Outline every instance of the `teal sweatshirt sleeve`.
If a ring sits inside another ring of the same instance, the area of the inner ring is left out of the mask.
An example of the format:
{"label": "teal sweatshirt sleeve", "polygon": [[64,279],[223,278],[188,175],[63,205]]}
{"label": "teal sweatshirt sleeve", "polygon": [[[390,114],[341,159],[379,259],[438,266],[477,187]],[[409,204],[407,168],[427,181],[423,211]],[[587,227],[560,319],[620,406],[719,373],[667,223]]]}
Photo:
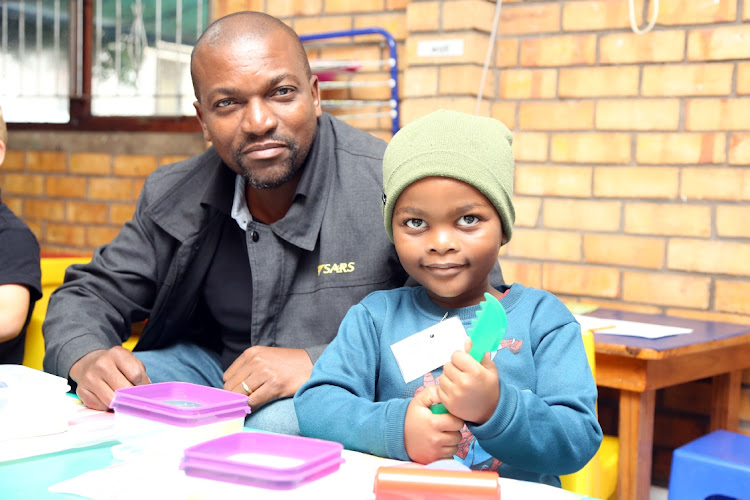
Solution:
{"label": "teal sweatshirt sleeve", "polygon": [[595,410],[597,391],[586,356],[581,336],[580,326],[562,303],[555,296],[543,291],[527,289],[527,294],[538,294],[537,300],[523,300],[509,312],[508,322],[515,330],[522,329],[530,341],[536,373],[526,378],[523,385],[508,383],[501,356],[495,358],[500,380],[500,401],[489,421],[481,425],[467,424],[483,449],[509,466],[535,472],[559,475],[575,472],[585,465],[597,451],[602,439],[602,433]]}
{"label": "teal sweatshirt sleeve", "polygon": [[404,447],[404,425],[406,412],[410,399],[392,399],[375,403],[380,351],[380,341],[370,313],[361,303],[352,307],[343,320],[336,338],[330,343],[316,363],[310,379],[299,389],[294,398],[294,402],[301,433],[306,436],[340,442],[348,449],[400,460],[409,460]]}

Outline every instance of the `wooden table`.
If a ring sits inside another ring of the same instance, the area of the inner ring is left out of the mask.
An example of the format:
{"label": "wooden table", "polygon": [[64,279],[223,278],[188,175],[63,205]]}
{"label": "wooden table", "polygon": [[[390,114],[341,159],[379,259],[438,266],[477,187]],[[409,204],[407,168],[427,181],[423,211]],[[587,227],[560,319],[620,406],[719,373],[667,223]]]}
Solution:
{"label": "wooden table", "polygon": [[648,500],[651,481],[655,396],[656,390],[712,376],[711,430],[724,429],[737,431],[739,422],[740,389],[743,369],[750,368],[750,326],[601,309],[597,309],[590,316],[690,328],[693,333],[652,340],[618,335],[595,334],[596,358],[596,381],[599,386],[619,389],[619,442],[618,499]]}

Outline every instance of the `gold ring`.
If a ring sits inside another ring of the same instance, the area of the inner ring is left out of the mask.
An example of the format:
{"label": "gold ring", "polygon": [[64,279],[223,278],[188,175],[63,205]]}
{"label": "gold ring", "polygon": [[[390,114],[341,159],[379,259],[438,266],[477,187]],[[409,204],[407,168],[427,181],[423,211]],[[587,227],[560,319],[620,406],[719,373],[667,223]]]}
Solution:
{"label": "gold ring", "polygon": [[241,385],[244,390],[245,390],[248,395],[250,395],[252,391],[250,389],[244,380],[243,382],[242,380]]}

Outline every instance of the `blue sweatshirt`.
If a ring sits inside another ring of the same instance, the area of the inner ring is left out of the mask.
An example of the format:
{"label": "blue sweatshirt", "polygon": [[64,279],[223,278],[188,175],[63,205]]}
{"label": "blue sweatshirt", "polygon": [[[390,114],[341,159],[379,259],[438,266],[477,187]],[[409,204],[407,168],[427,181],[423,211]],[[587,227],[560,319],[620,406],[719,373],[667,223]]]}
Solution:
{"label": "blue sweatshirt", "polygon": [[[550,293],[514,283],[501,300],[508,318],[508,328],[504,340],[493,358],[498,370],[500,386],[500,400],[492,417],[480,426],[467,421],[456,458],[474,469],[498,471],[501,476],[560,486],[559,476],[579,470],[594,456],[602,440],[602,432],[595,411],[597,389],[590,370],[581,337],[580,326],[565,306]],[[422,286],[372,292],[347,313],[334,340],[315,364],[310,378],[297,392],[294,401],[302,435],[341,442],[348,449],[401,460],[409,460],[404,444],[404,422],[409,401],[424,387],[435,384],[443,368],[437,369],[405,384],[390,345],[437,323],[446,315],[458,316],[465,328],[469,328],[479,306],[447,310],[432,302]]]}

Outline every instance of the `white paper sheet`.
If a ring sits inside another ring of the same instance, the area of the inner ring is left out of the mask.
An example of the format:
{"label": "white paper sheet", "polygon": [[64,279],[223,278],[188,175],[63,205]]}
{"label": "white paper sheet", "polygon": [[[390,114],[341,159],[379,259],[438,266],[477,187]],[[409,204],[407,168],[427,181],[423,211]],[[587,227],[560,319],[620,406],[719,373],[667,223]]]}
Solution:
{"label": "white paper sheet", "polygon": [[103,412],[86,408],[79,400],[69,397],[64,397],[65,408],[59,405],[52,409],[56,412],[61,412],[69,418],[67,425],[62,431],[56,428],[54,433],[47,434],[42,427],[38,432],[39,435],[15,439],[3,440],[0,449],[0,462],[20,459],[64,450],[84,447],[114,440],[114,414],[110,412]]}
{"label": "white paper sheet", "polygon": [[[142,500],[162,500],[166,498],[174,500],[216,500],[261,498],[265,500],[281,499],[288,500],[294,499],[359,500],[374,500],[373,486],[377,469],[382,466],[398,466],[406,463],[347,450],[343,450],[342,455],[345,461],[337,472],[291,490],[271,490],[204,479],[189,478],[181,471],[152,462],[142,461],[127,462],[83,474],[75,478],[54,485],[49,488],[51,492],[72,494],[95,500],[129,500],[135,498]],[[499,478],[503,500],[517,500],[533,498],[543,498],[547,500],[576,500],[585,498],[578,494],[545,485],[504,478]]]}
{"label": "white paper sheet", "polygon": [[676,335],[691,333],[693,329],[646,323],[621,320],[606,319],[583,315],[573,315],[581,325],[581,331],[592,330],[597,334],[605,334],[631,336],[653,339]]}

